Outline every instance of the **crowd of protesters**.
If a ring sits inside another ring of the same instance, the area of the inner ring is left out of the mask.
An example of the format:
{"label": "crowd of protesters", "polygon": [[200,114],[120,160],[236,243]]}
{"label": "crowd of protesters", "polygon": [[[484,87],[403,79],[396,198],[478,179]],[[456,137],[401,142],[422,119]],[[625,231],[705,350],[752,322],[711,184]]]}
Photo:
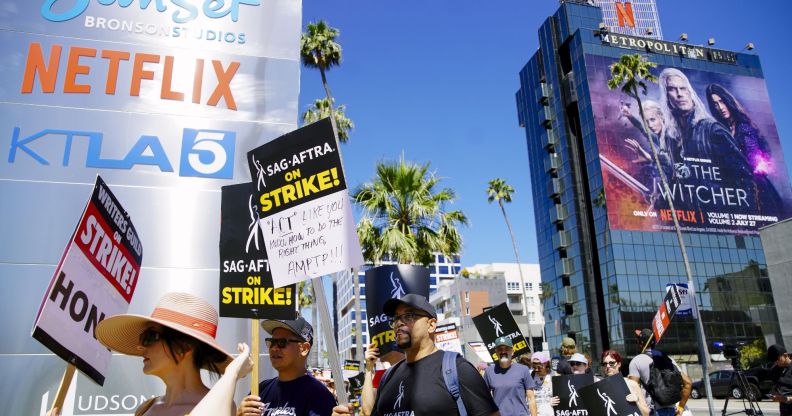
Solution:
{"label": "crowd of protesters", "polygon": [[[237,381],[250,371],[249,347],[241,343],[235,359],[214,341],[218,314],[207,302],[188,294],[166,294],[151,316],[119,315],[104,320],[97,328],[97,338],[108,348],[125,354],[143,356],[143,373],[161,378],[167,388],[165,394],[147,401],[136,411],[135,416],[229,415],[246,416],[332,416],[352,415],[373,416],[471,415],[475,416],[510,415],[553,416],[560,403],[559,393],[553,391],[553,376],[586,375],[595,382],[607,377],[623,378],[629,392],[622,401],[632,404],[642,416],[682,416],[693,384],[674,360],[655,349],[653,333],[650,329],[636,330],[635,339],[644,352],[630,360],[628,372],[622,373],[622,355],[616,350],[605,350],[599,358],[600,375],[592,374],[592,358],[577,351],[574,339],[565,337],[560,344],[561,357],[552,358],[546,350],[515,357],[511,338],[501,337],[494,341],[496,363],[475,366],[456,353],[438,349],[433,340],[438,318],[435,309],[422,295],[410,294],[386,301],[383,312],[389,319],[399,351],[381,357],[374,343],[366,351],[363,385],[356,405],[340,404],[333,380],[318,370],[308,371],[306,362],[314,341],[312,326],[301,317],[294,320],[264,320],[261,325],[268,335],[265,340],[270,362],[278,376],[260,382],[258,394],[248,394],[237,405],[232,401]],[[781,416],[792,415],[792,359],[783,346],[773,345],[768,349],[767,358],[777,369],[777,384],[769,398],[780,403]],[[220,376],[211,389],[204,385],[198,373],[202,368]],[[50,415],[57,415],[59,410],[54,408]]]}

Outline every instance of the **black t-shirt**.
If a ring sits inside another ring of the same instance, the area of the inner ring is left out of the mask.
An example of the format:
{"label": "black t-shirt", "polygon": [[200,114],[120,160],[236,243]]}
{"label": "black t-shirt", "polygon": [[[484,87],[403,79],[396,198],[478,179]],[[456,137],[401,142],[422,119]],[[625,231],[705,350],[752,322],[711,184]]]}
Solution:
{"label": "black t-shirt", "polygon": [[259,394],[265,407],[263,415],[306,416],[327,416],[332,414],[332,409],[336,404],[336,400],[324,384],[317,380],[312,376],[307,374],[296,379],[287,382],[279,381],[277,377],[262,381],[259,385]]}
{"label": "black t-shirt", "polygon": [[[371,416],[429,416],[442,415],[447,416],[458,415],[456,403],[446,387],[442,373],[442,362],[444,351],[439,350],[413,363],[402,362],[395,368],[386,383],[379,386],[374,410]],[[456,361],[461,397],[469,416],[479,416],[488,415],[498,410],[482,377],[469,362],[458,356]]]}
{"label": "black t-shirt", "polygon": [[[776,367],[773,376],[776,380],[776,383],[771,393],[787,396],[792,396],[792,365],[785,368]],[[792,403],[781,403],[780,408],[781,416],[787,416],[792,415]]]}

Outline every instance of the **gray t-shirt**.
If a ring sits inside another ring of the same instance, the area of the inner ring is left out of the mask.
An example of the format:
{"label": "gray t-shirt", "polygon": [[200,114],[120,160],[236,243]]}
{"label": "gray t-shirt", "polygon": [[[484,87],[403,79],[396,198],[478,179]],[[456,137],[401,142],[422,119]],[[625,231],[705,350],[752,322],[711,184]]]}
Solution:
{"label": "gray t-shirt", "polygon": [[521,416],[528,415],[529,413],[526,401],[526,390],[534,390],[534,380],[528,367],[518,363],[513,363],[507,368],[502,368],[496,363],[487,368],[484,375],[484,379],[487,385],[492,391],[495,402],[499,409],[502,416]]}
{"label": "gray t-shirt", "polygon": [[[638,355],[631,360],[629,367],[629,376],[635,376],[640,378],[641,382],[641,386],[644,390],[647,402],[656,409],[659,408],[672,408],[676,405],[662,406],[655,406],[650,395],[646,391],[645,386],[648,382],[650,377],[650,367],[653,363],[653,358],[648,354],[651,354],[652,350],[647,350],[646,353]],[[676,368],[681,372],[681,368],[679,366],[673,359],[669,357]]]}

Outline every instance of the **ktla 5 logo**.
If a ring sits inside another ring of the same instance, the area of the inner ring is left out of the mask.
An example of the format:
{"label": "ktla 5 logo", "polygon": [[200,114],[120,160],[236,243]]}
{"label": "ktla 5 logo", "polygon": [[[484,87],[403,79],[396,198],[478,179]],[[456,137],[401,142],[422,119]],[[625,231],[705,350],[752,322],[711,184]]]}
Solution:
{"label": "ktla 5 logo", "polygon": [[[54,129],[45,129],[26,137],[22,136],[20,127],[14,127],[8,154],[8,163],[17,163],[17,156],[23,153],[41,165],[50,166],[50,159],[61,159],[62,166],[69,166],[73,156],[85,148],[85,167],[101,169],[121,169],[128,170],[139,165],[157,166],[161,172],[174,172],[171,162],[160,141],[159,137],[150,135],[141,135],[122,159],[103,156],[104,134],[100,132]],[[183,128],[179,176],[231,179],[233,175],[236,133],[231,131]],[[129,143],[122,140],[112,140],[114,146],[104,152],[119,153],[118,143]],[[50,142],[60,138],[64,139],[63,152],[60,152],[61,147]]]}

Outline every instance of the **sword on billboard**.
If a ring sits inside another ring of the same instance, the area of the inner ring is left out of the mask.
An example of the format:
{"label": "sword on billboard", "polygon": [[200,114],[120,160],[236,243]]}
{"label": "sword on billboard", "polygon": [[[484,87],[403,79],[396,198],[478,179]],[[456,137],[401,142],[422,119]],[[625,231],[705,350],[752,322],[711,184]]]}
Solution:
{"label": "sword on billboard", "polygon": [[600,159],[607,172],[611,173],[614,176],[621,182],[630,188],[646,197],[651,196],[651,191],[645,185],[625,171],[605,156],[600,154]]}

